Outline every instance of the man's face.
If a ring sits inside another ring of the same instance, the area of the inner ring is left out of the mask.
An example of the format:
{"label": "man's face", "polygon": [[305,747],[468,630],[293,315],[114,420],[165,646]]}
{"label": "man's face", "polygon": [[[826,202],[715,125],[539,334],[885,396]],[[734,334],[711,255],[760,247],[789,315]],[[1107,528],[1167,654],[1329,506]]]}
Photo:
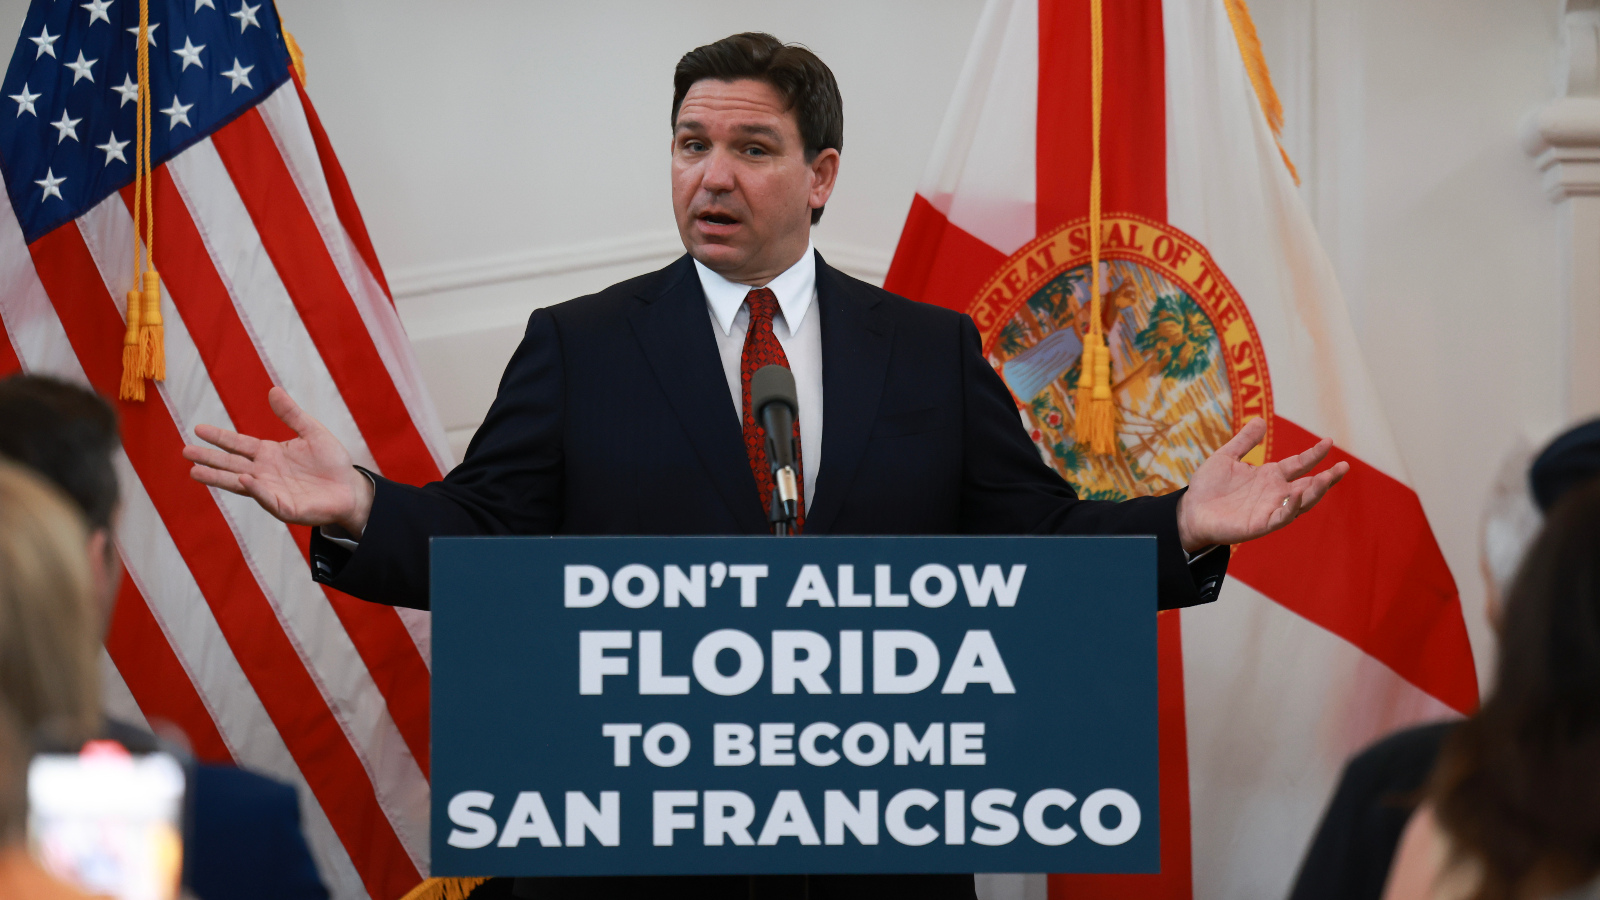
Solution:
{"label": "man's face", "polygon": [[680,105],[672,145],[673,206],[681,239],[691,256],[731,281],[761,286],[796,262],[804,252],[809,239],[811,209],[823,207],[832,191],[838,169],[839,153],[829,148],[807,162],[795,114],[787,108],[778,92],[765,82],[701,80],[690,87]]}

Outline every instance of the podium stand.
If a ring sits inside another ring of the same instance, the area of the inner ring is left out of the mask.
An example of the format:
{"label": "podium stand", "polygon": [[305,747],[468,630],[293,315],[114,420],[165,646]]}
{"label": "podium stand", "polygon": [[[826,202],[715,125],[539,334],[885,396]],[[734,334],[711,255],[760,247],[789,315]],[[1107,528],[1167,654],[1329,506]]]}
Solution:
{"label": "podium stand", "polygon": [[441,538],[433,540],[432,869],[435,875],[633,875],[1033,871],[1132,873],[1159,869],[1155,540],[1137,537],[873,538],[629,538]]}

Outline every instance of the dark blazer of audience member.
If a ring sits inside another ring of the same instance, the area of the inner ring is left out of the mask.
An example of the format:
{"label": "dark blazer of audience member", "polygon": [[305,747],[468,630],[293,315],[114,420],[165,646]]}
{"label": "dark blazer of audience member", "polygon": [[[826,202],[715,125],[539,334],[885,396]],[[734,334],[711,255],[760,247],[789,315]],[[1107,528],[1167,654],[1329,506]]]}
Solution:
{"label": "dark blazer of audience member", "polygon": [[1482,708],[1449,736],[1427,790],[1427,800],[1406,829],[1385,896],[1386,900],[1517,900],[1563,896],[1572,891],[1593,892],[1600,873],[1600,480],[1570,492],[1549,514],[1545,528],[1529,552],[1505,602],[1500,629],[1500,654],[1494,689]]}

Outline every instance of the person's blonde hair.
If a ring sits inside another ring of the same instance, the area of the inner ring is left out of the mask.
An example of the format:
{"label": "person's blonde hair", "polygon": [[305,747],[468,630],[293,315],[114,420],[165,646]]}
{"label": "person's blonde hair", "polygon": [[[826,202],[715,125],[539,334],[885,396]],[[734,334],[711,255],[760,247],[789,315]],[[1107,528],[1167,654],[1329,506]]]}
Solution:
{"label": "person's blonde hair", "polygon": [[99,626],[88,553],[88,529],[80,513],[58,489],[21,468],[0,461],[0,696],[10,708],[25,735],[42,731],[54,740],[75,741],[90,738],[100,729],[98,649]]}

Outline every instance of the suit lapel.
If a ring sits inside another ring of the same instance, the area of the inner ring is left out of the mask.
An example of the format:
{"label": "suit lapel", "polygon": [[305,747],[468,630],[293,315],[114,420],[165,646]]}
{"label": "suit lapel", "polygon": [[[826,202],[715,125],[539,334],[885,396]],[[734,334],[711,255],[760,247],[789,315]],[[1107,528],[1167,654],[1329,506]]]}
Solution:
{"label": "suit lapel", "polygon": [[741,423],[731,404],[705,297],[690,257],[686,255],[666,270],[659,287],[641,294],[643,302],[630,317],[632,328],[666,397],[722,499],[746,532],[759,533],[768,530],[744,447]]}
{"label": "suit lapel", "polygon": [[806,533],[824,534],[830,530],[839,513],[867,445],[884,386],[893,339],[893,323],[879,306],[880,300],[853,290],[850,284],[817,255],[817,298],[821,313],[824,405],[823,452],[814,501],[806,516]]}

